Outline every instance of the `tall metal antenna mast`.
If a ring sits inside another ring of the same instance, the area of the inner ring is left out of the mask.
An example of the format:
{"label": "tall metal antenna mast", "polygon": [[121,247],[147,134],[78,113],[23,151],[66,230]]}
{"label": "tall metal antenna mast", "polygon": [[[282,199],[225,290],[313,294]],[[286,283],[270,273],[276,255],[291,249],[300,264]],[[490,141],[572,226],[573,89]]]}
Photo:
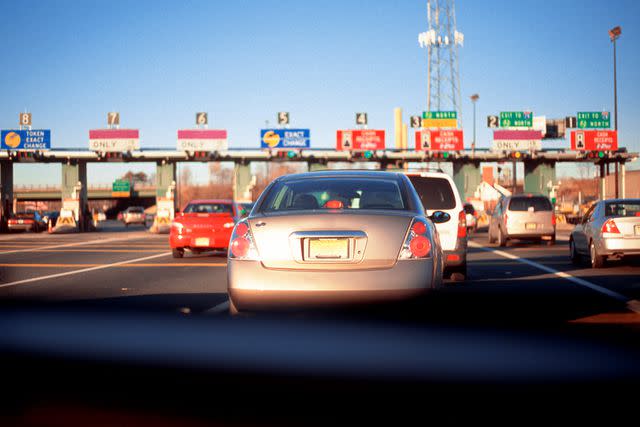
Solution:
{"label": "tall metal antenna mast", "polygon": [[457,112],[459,123],[461,118],[461,106],[458,52],[458,46],[462,46],[464,41],[464,35],[456,30],[455,5],[455,0],[427,0],[428,31],[418,34],[419,46],[427,48],[428,75],[427,88],[427,111],[450,109]]}

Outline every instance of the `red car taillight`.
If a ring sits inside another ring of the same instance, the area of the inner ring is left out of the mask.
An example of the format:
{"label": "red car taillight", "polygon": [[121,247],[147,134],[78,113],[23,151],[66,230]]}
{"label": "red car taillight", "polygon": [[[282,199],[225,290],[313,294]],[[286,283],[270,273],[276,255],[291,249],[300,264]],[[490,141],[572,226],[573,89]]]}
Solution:
{"label": "red car taillight", "polygon": [[551,222],[552,220],[552,225],[555,226],[556,226],[556,215],[552,213]]}
{"label": "red car taillight", "polygon": [[238,258],[241,258],[246,256],[249,250],[250,246],[250,242],[246,238],[242,237],[238,237],[232,241],[231,246],[231,251],[234,256]]}
{"label": "red car taillight", "polygon": [[467,236],[466,215],[464,211],[464,210],[459,212],[459,220],[458,224],[457,237],[459,238],[463,238]]}
{"label": "red car taillight", "polygon": [[414,218],[409,231],[398,258],[401,259],[415,259],[426,258],[430,256],[432,247],[431,241],[426,234],[428,229],[426,223],[419,219]]}
{"label": "red car taillight", "polygon": [[601,231],[604,233],[620,234],[620,232],[614,220],[612,219],[608,219],[603,225]]}

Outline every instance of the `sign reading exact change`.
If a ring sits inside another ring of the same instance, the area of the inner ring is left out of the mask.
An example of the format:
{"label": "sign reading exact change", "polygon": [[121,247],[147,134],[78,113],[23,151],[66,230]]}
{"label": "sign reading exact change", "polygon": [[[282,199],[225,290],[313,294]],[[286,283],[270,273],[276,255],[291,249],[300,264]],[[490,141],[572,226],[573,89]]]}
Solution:
{"label": "sign reading exact change", "polygon": [[296,148],[300,149],[305,148],[310,148],[310,129],[261,129],[260,134],[261,148],[271,149],[282,148]]}
{"label": "sign reading exact change", "polygon": [[51,147],[51,130],[2,130],[0,135],[1,139],[1,149],[6,150],[49,150]]}

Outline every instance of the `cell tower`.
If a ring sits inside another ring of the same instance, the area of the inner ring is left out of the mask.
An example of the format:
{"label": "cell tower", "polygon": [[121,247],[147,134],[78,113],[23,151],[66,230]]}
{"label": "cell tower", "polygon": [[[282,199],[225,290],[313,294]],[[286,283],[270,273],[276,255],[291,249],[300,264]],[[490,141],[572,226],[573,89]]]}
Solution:
{"label": "cell tower", "polygon": [[427,0],[428,30],[419,34],[418,39],[420,47],[427,47],[428,76],[427,91],[427,111],[433,111],[432,108],[439,111],[450,108],[458,113],[458,118],[460,122],[460,109],[461,105],[458,57],[458,46],[462,46],[464,41],[464,35],[456,30],[455,5],[455,0]]}

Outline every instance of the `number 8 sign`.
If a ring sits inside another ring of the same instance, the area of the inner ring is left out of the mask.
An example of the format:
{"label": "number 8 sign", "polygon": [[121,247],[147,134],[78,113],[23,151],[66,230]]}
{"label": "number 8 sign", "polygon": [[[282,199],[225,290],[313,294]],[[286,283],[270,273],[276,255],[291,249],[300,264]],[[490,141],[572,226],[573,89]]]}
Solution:
{"label": "number 8 sign", "polygon": [[19,116],[19,125],[24,126],[31,126],[32,122],[32,118],[31,113],[20,113]]}

